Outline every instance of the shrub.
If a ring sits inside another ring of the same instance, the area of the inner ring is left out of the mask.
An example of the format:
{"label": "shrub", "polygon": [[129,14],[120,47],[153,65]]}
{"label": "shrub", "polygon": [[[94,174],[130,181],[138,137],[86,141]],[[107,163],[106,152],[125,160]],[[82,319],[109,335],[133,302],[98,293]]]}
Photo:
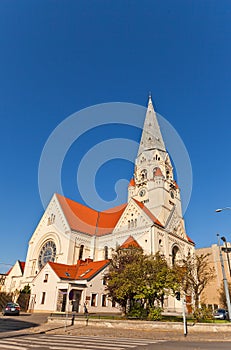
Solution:
{"label": "shrub", "polygon": [[159,307],[152,307],[154,308],[150,308],[148,316],[148,320],[155,321],[161,320],[162,318],[162,309]]}
{"label": "shrub", "polygon": [[212,308],[205,307],[207,306],[203,306],[200,308],[196,308],[193,312],[193,317],[196,321],[205,320],[209,320],[213,318],[213,313],[211,309]]}
{"label": "shrub", "polygon": [[147,311],[148,310],[144,309],[143,305],[141,305],[141,304],[137,302],[133,304],[130,311],[128,312],[127,317],[129,318],[146,319],[147,317]]}

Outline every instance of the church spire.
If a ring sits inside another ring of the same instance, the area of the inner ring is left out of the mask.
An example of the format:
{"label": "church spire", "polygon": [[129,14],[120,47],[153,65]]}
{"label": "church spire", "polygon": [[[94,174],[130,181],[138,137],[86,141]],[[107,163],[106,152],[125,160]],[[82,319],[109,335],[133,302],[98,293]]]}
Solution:
{"label": "church spire", "polygon": [[152,149],[157,149],[162,151],[166,151],[165,145],[162,136],[158,122],[155,110],[154,109],[151,96],[151,93],[149,93],[149,97],[147,110],[142,134],[139,148],[138,155],[140,154],[144,151]]}

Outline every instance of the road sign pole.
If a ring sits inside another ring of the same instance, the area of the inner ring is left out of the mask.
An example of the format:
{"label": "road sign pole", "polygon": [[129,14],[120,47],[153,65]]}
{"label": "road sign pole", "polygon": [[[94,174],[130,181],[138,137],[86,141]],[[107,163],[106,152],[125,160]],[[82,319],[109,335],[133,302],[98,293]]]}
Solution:
{"label": "road sign pole", "polygon": [[186,303],[184,298],[182,298],[182,310],[183,318],[184,332],[184,336],[186,337],[188,332],[187,331],[187,326],[186,311],[185,309]]}

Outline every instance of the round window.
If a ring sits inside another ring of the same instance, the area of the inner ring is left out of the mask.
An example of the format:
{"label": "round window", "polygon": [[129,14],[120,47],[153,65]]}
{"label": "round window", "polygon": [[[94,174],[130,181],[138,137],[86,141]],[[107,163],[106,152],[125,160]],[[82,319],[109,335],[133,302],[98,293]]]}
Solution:
{"label": "round window", "polygon": [[56,253],[56,247],[55,243],[51,240],[45,242],[40,251],[38,261],[38,266],[40,270],[48,261],[52,261],[52,263],[55,259]]}

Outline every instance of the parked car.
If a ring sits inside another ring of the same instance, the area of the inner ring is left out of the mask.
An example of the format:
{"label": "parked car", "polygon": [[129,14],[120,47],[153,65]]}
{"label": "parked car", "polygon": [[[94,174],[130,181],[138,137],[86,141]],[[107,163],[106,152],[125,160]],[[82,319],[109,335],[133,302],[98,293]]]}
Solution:
{"label": "parked car", "polygon": [[224,309],[217,309],[214,313],[214,318],[217,319],[221,319],[223,320],[228,319],[228,311]]}
{"label": "parked car", "polygon": [[10,302],[3,308],[2,312],[3,314],[3,316],[8,315],[19,315],[20,313],[20,305],[16,303]]}

